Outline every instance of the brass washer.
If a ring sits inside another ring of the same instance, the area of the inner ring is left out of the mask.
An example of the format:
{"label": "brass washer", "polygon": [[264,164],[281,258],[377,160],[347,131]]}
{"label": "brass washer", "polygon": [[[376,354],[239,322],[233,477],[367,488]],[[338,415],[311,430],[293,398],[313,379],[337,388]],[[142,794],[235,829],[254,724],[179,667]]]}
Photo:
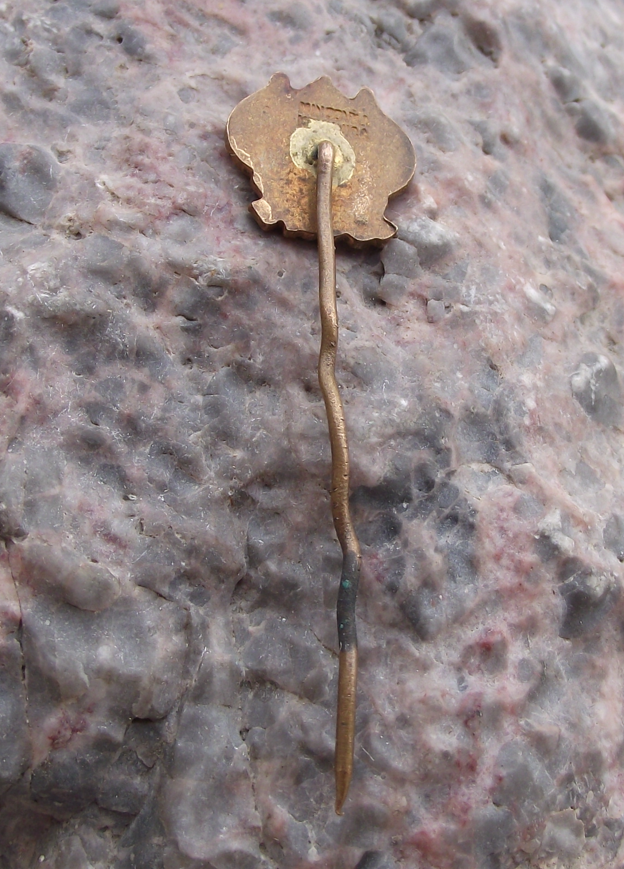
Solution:
{"label": "brass washer", "polygon": [[316,165],[317,161],[318,145],[323,141],[329,141],[334,147],[334,162],[332,178],[333,186],[339,186],[348,182],[355,171],[355,152],[338,125],[330,122],[310,120],[306,126],[295,129],[290,139],[290,154],[293,161],[298,168],[304,169],[315,175],[317,174]]}

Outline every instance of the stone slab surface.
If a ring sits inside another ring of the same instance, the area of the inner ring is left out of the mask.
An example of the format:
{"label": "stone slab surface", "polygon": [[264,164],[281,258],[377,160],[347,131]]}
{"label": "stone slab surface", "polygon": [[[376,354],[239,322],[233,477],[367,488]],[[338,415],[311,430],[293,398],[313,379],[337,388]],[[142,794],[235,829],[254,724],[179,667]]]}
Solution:
{"label": "stone slab surface", "polygon": [[[624,867],[624,524],[622,379],[624,368],[624,9],[618,0],[525,3],[518,0],[248,0],[6,0],[0,4],[0,843],[1,869],[603,869]],[[246,211],[255,195],[226,152],[222,136],[230,109],[280,69],[298,89],[324,73],[348,96],[369,85],[383,110],[408,132],[419,158],[415,181],[387,212],[401,230],[383,251],[342,249],[338,259],[341,383],[351,441],[353,511],[365,554],[358,612],[361,659],[354,782],[343,819],[333,813],[333,736],[337,667],[334,611],[341,558],[329,513],[329,445],[316,371],[319,336],[315,245],[261,232]]]}

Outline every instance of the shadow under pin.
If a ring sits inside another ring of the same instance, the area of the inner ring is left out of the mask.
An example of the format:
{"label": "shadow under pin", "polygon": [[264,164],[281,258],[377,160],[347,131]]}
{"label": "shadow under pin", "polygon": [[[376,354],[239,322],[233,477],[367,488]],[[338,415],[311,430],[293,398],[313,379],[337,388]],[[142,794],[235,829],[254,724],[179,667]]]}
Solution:
{"label": "shadow under pin", "polygon": [[335,376],[338,336],[336,289],[335,238],[343,238],[353,245],[384,244],[398,229],[383,216],[389,199],[406,188],[415,170],[415,154],[409,138],[379,108],[371,91],[363,87],[352,100],[342,95],[325,75],[298,91],[292,88],[286,75],[277,72],[266,87],[241,101],[227,121],[226,143],[237,163],[252,176],[252,184],[261,197],[249,207],[264,230],[280,225],[286,235],[318,240],[320,313],[322,330],[318,374],[327,414],[332,456],[331,504],[334,524],[344,557],[337,604],[339,671],[335,749],[336,811],[340,815],[348,793],[353,767],[357,670],[357,645],[355,608],[360,568],[360,548],[349,510],[349,458],[344,410]]}

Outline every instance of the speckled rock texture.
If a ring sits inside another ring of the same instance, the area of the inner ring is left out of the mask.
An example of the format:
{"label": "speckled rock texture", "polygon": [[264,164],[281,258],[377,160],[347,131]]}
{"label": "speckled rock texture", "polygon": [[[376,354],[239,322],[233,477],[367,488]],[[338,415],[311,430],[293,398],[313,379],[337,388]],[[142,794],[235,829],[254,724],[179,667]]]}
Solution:
{"label": "speckled rock texture", "polygon": [[[0,13],[0,868],[21,869],[618,869],[624,866],[624,413],[624,7],[619,0],[318,0],[4,0]],[[413,185],[387,211],[401,229],[384,250],[339,251],[339,372],[351,440],[353,512],[364,550],[358,614],[361,661],[354,779],[344,817],[333,814],[333,740],[337,672],[335,607],[341,558],[329,510],[329,444],[316,370],[319,335],[315,246],[261,231],[246,212],[255,195],[226,152],[223,127],[232,108],[281,69],[297,88],[325,73],[350,97],[364,84],[413,141],[419,162]]]}

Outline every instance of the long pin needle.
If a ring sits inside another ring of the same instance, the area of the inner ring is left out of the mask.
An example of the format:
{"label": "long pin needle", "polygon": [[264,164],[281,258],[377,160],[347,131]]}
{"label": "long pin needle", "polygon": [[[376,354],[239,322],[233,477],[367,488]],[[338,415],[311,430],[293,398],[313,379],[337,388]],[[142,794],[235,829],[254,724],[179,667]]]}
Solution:
{"label": "long pin needle", "polygon": [[360,548],[351,518],[349,506],[349,457],[344,410],[335,376],[338,336],[335,248],[332,220],[332,181],[334,158],[334,146],[327,140],[318,145],[317,181],[317,224],[319,263],[319,297],[322,332],[318,371],[319,381],[325,404],[330,437],[332,460],[331,503],[334,525],[344,556],[337,605],[337,616],[339,647],[339,673],[335,755],[336,813],[340,815],[349,790],[353,765],[357,673],[357,643],[355,609],[361,562]]}

